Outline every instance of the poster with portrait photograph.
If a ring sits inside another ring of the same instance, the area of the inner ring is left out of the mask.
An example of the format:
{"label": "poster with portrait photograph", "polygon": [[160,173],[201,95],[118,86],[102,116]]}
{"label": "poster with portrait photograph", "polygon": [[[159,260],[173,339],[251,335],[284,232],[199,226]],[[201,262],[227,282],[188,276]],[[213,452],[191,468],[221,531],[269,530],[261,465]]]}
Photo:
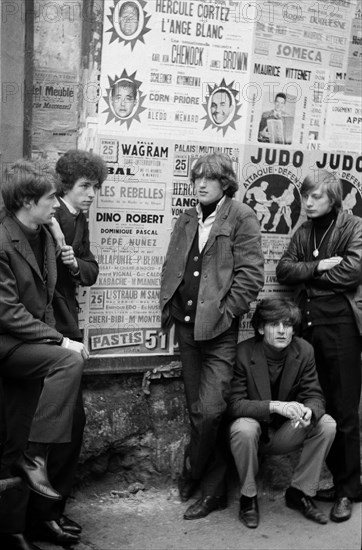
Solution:
{"label": "poster with portrait photograph", "polygon": [[153,137],[160,131],[165,138],[204,139],[209,142],[219,141],[220,137],[232,142],[243,141],[246,125],[247,102],[243,96],[243,90],[249,79],[253,34],[252,22],[246,19],[241,22],[236,20],[235,2],[228,0],[206,3],[202,1],[172,2],[161,0],[104,0],[104,29],[102,50],[101,97],[99,105],[99,127],[104,134],[116,134],[121,129],[131,136]]}
{"label": "poster with portrait photograph", "polygon": [[321,1],[317,2],[308,1],[301,3],[280,2],[272,0],[266,4],[258,4],[256,34],[251,70],[253,74],[249,85],[250,107],[248,119],[247,139],[248,143],[273,143],[277,145],[288,145],[295,148],[307,148],[310,141],[319,141],[323,139],[325,120],[325,98],[336,90],[333,80],[335,74],[341,75],[340,85],[345,84],[342,78],[347,66],[346,42],[351,23],[351,16],[355,8],[355,0],[335,3]]}

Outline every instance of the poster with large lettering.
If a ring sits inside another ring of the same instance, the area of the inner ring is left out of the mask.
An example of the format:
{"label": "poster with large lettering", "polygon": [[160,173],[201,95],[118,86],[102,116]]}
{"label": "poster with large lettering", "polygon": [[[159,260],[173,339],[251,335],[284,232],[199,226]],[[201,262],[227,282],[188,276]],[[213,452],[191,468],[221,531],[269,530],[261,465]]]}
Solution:
{"label": "poster with large lettering", "polygon": [[342,73],[346,68],[346,43],[355,2],[313,2],[309,0],[298,3],[273,1],[258,5],[256,16],[256,37],[251,69],[252,77],[249,86],[250,105],[247,134],[248,143],[267,143],[295,148],[307,148],[309,142],[323,139],[325,112],[325,97],[331,90],[331,81],[336,70]]}
{"label": "poster with large lettering", "polygon": [[102,53],[101,96],[99,107],[99,125],[105,134],[124,133],[134,136],[152,137],[159,132],[165,137],[174,138],[214,141],[222,139],[233,142],[244,141],[248,103],[243,97],[243,89],[249,80],[250,58],[253,40],[253,23],[245,19],[242,23],[236,21],[235,2],[228,0],[221,2],[148,0],[106,0],[104,4],[104,27]]}
{"label": "poster with large lettering", "polygon": [[33,84],[33,104],[32,141],[33,157],[44,157],[55,163],[60,153],[76,147],[78,134],[77,124],[78,102],[79,78],[77,74],[72,72],[61,72],[53,70],[45,69],[34,71]]}
{"label": "poster with large lettering", "polygon": [[348,152],[361,152],[362,124],[362,96],[348,96],[341,94],[332,94],[327,104],[325,132],[325,144],[327,148]]}
{"label": "poster with large lettering", "polygon": [[[269,146],[245,146],[241,177],[243,184],[243,201],[254,210],[260,222],[263,252],[265,260],[265,285],[258,299],[272,294],[291,295],[291,289],[278,283],[275,276],[276,265],[288,245],[291,236],[306,219],[300,189],[304,179],[308,173],[324,169],[334,172],[341,180],[343,189],[343,209],[362,218],[362,156],[355,153],[351,154],[336,152],[313,151],[298,149],[277,148],[269,144]],[[253,304],[251,312],[242,320],[240,338],[244,339],[252,335],[250,321],[255,304]]]}
{"label": "poster with large lettering", "polygon": [[174,352],[174,333],[165,334],[160,331],[159,289],[161,269],[174,223],[178,216],[187,209],[196,206],[196,200],[190,176],[193,163],[203,154],[218,151],[228,154],[232,159],[235,171],[240,176],[240,152],[238,146],[216,146],[212,144],[193,142],[188,143],[163,140],[112,137],[99,135],[97,149],[108,165],[108,177],[97,196],[90,212],[90,232],[91,246],[99,265],[100,272],[96,284],[85,291],[84,308],[83,312],[85,337],[91,357],[118,356],[167,355]]}
{"label": "poster with large lettering", "polygon": [[91,246],[98,262],[100,270],[97,282],[90,290],[85,317],[85,337],[92,357],[103,356],[166,354],[171,352],[171,335],[160,333],[159,287],[161,269],[168,241],[171,224],[171,190],[173,155],[173,144],[164,140],[159,140],[112,137],[99,135],[97,150],[107,163],[109,175],[98,194],[90,213],[90,230]]}
{"label": "poster with large lettering", "polygon": [[362,1],[358,0],[356,8],[355,16],[352,21],[351,31],[350,35],[348,55],[348,60],[346,74],[346,81],[345,92],[347,95],[360,96],[362,87]]}
{"label": "poster with large lettering", "polygon": [[29,16],[34,15],[33,56],[34,67],[32,97],[32,119],[31,124],[32,132],[31,145],[33,158],[41,157],[55,163],[60,153],[77,146],[78,126],[80,66],[82,27],[82,18],[74,5],[74,12],[68,3],[64,2],[63,11],[61,3],[47,3],[43,6],[35,2],[34,11]]}

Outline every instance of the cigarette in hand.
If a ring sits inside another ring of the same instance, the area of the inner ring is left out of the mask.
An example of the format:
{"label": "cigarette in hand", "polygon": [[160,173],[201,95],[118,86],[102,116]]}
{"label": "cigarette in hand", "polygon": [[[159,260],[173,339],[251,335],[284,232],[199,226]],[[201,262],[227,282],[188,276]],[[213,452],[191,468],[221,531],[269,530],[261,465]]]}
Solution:
{"label": "cigarette in hand", "polygon": [[301,419],[304,419],[306,415],[306,414],[305,412],[302,416],[302,417],[299,418],[294,425],[294,428],[296,428],[300,425],[301,421]]}

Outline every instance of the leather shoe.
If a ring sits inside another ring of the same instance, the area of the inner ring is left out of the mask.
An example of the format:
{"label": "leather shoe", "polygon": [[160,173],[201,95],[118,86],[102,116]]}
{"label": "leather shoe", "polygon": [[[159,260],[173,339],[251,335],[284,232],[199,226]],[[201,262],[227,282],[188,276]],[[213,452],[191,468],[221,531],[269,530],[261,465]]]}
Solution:
{"label": "leather shoe", "polygon": [[29,539],[39,541],[43,541],[50,542],[56,545],[73,545],[79,543],[81,536],[67,532],[55,521],[51,520],[52,521],[44,521],[38,522],[31,527],[28,533]]}
{"label": "leather shoe", "polygon": [[[327,502],[333,502],[337,499],[334,486],[330,487],[331,488],[318,490],[315,497],[316,500]],[[353,498],[351,498],[352,501],[357,502],[362,502],[362,485],[360,485],[357,491],[357,495]]]}
{"label": "leather shoe", "polygon": [[27,540],[23,534],[16,534],[0,533],[0,547],[6,550],[42,550],[38,547]]}
{"label": "leather shoe", "polygon": [[317,508],[311,497],[307,495],[298,489],[294,487],[290,487],[286,490],[285,497],[286,505],[290,508],[298,510],[308,519],[320,524],[326,524],[328,520],[324,513]]}
{"label": "leather shoe", "polygon": [[52,487],[47,477],[45,459],[41,456],[30,456],[25,453],[12,465],[12,473],[15,475],[19,475],[31,490],[47,498],[57,500],[62,500],[63,497]]}
{"label": "leather shoe", "polygon": [[259,524],[259,512],[258,505],[257,496],[252,497],[248,497],[243,494],[240,499],[239,519],[246,527],[251,528],[257,528]]}
{"label": "leather shoe", "polygon": [[184,519],[189,520],[197,519],[205,517],[211,513],[212,511],[225,509],[227,506],[227,499],[225,495],[220,496],[206,496],[200,498],[188,508],[184,514]]}
{"label": "leather shoe", "polygon": [[79,524],[72,520],[68,517],[65,515],[63,515],[57,520],[56,521],[61,528],[65,531],[72,534],[80,535],[82,528]]}
{"label": "leather shoe", "polygon": [[319,501],[326,502],[334,502],[336,497],[335,496],[335,487],[333,486],[331,487],[326,489],[322,489],[318,490],[314,498]]}
{"label": "leather shoe", "polygon": [[330,513],[330,519],[335,522],[342,522],[350,519],[352,512],[353,502],[347,497],[341,497],[336,499]]}

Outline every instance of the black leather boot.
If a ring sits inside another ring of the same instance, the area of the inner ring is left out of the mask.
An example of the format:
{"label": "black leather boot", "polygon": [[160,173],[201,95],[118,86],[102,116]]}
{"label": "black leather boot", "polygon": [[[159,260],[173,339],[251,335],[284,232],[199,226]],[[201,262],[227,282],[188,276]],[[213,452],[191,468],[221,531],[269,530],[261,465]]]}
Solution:
{"label": "black leather boot", "polygon": [[46,461],[48,445],[40,443],[29,443],[27,449],[19,459],[12,465],[12,473],[21,477],[31,490],[47,498],[59,500],[63,498],[51,485],[48,479],[46,468]]}

